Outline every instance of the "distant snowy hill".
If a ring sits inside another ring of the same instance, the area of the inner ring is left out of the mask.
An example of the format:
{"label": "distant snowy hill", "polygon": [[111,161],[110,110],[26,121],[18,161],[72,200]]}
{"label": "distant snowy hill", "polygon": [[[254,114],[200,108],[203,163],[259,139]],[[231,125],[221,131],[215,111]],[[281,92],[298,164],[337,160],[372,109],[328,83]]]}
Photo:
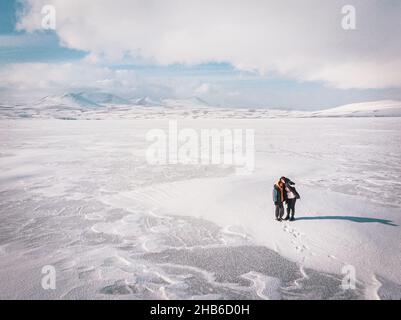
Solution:
{"label": "distant snowy hill", "polygon": [[133,102],[134,105],[143,106],[160,106],[163,104],[159,101],[157,101],[152,99],[148,97],[139,97],[141,98],[136,98]]}
{"label": "distant snowy hill", "polygon": [[316,117],[401,117],[401,101],[387,100],[382,100],[384,101],[379,101],[359,103],[350,104],[330,109],[314,112],[311,113],[311,116]]}
{"label": "distant snowy hill", "polygon": [[113,94],[102,92],[81,92],[77,93],[67,93],[60,95],[47,96],[41,99],[34,104],[34,106],[45,107],[56,107],[83,108],[103,107],[107,105],[124,105],[131,104],[130,100],[125,99]]}
{"label": "distant snowy hill", "polygon": [[44,108],[49,107],[65,107],[69,108],[90,107],[99,107],[102,105],[88,98],[82,93],[65,93],[67,94],[59,95],[47,96],[41,99],[34,103],[34,107]]}
{"label": "distant snowy hill", "polygon": [[121,97],[114,94],[109,93],[105,92],[92,92],[88,93],[81,93],[81,96],[98,104],[105,105],[127,105],[131,104],[130,100]]}

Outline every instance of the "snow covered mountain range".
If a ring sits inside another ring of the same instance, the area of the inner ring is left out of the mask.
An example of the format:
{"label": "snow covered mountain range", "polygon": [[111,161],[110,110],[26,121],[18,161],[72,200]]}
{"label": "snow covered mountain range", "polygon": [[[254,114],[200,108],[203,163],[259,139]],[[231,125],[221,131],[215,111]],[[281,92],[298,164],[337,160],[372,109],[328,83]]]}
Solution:
{"label": "snow covered mountain range", "polygon": [[213,106],[199,97],[192,97],[185,99],[173,99],[155,100],[148,97],[140,97],[129,99],[123,98],[114,94],[102,92],[80,92],[76,93],[67,93],[60,95],[47,96],[31,104],[7,105],[0,105],[0,118],[50,118],[75,119],[133,118],[163,118],[167,117],[188,118],[280,118],[284,117],[288,118],[345,117],[401,117],[401,101],[387,100],[349,104],[339,107],[316,111],[290,111],[278,109],[264,108],[257,109],[253,108],[226,108]]}

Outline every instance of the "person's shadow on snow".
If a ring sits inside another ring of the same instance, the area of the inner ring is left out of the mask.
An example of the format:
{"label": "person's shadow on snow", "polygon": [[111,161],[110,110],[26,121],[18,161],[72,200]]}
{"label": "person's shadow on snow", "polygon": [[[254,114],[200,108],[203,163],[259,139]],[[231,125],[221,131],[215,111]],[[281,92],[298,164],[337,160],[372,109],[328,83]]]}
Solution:
{"label": "person's shadow on snow", "polygon": [[305,220],[346,220],[359,223],[379,223],[392,226],[397,226],[399,225],[395,224],[390,220],[374,218],[361,217],[347,216],[314,216],[310,217],[299,217],[295,219],[296,221]]}

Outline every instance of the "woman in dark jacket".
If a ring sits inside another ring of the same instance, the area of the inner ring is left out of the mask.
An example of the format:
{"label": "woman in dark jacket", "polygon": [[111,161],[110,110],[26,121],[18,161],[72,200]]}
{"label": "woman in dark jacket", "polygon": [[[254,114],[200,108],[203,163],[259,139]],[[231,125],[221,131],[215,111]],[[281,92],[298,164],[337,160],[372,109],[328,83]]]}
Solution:
{"label": "woman in dark jacket", "polygon": [[293,182],[289,179],[285,177],[283,177],[279,180],[283,182],[284,186],[285,197],[285,201],[287,205],[287,216],[283,219],[293,221],[296,219],[294,217],[295,213],[295,204],[297,199],[301,199],[299,194],[295,188],[295,183]]}

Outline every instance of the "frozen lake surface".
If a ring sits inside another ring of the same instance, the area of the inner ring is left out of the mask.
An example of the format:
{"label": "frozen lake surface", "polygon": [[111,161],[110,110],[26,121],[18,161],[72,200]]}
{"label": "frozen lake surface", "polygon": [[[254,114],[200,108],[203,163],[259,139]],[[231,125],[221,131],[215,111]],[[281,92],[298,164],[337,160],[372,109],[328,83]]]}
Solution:
{"label": "frozen lake surface", "polygon": [[[255,129],[255,170],[251,175],[237,176],[233,167],[221,165],[148,165],[145,155],[149,143],[144,137],[151,128],[168,128],[168,120],[0,120],[0,298],[47,299],[192,299],[359,299],[370,298],[401,299],[401,118],[377,118],[283,119],[218,119],[178,120],[179,128]],[[297,203],[296,222],[274,222],[271,189],[277,178],[285,174],[296,182],[302,199]],[[44,265],[54,266],[57,273],[56,290],[45,290],[41,287],[42,271]],[[354,266],[357,280],[356,289],[342,290],[343,266]]]}

